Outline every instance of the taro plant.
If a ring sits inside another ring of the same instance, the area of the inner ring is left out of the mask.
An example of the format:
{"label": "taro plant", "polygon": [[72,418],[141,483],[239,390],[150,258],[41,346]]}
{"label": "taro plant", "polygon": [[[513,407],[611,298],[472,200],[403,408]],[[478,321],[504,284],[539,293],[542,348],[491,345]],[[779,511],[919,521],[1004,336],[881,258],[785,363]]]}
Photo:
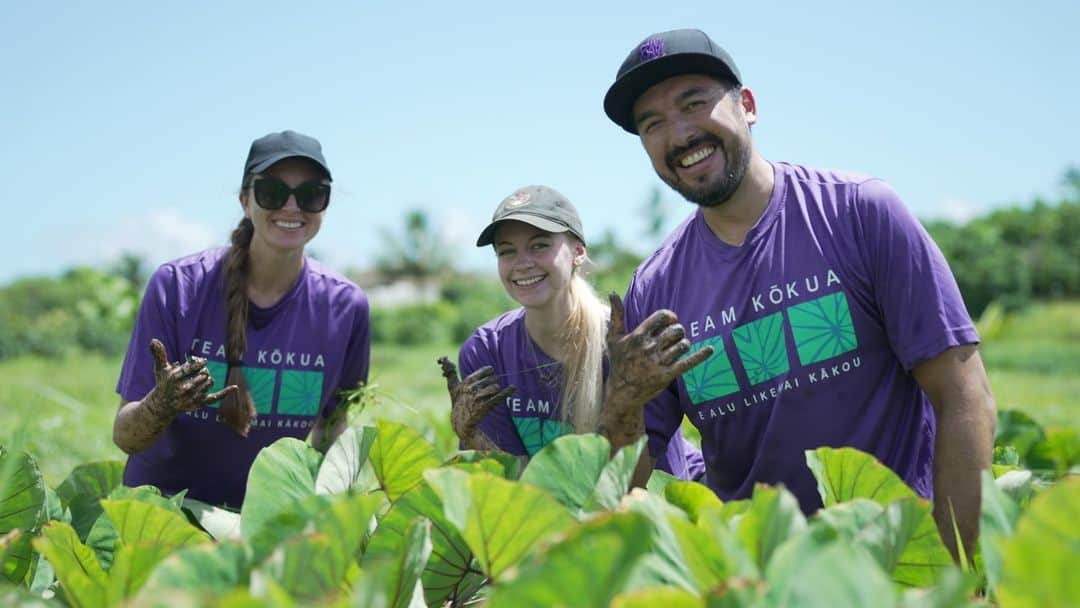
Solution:
{"label": "taro plant", "polygon": [[702,485],[655,474],[645,490],[628,488],[643,440],[610,457],[608,441],[597,435],[567,435],[540,450],[522,471],[517,458],[469,451],[443,456],[413,428],[382,420],[348,429],[324,455],[299,440],[283,439],[261,451],[250,472],[245,503],[238,512],[199,503],[180,494],[168,497],[151,487],[122,487],[120,462],[80,464],[55,490],[45,486],[32,455],[0,452],[0,553],[6,582],[0,588],[0,603],[12,606],[465,606],[711,606],[750,607],[867,605],[903,608],[949,606],[1049,606],[1077,604],[1080,588],[1070,573],[1080,547],[1080,481],[1058,465],[1032,472],[1027,466],[1048,452],[1068,456],[1073,448],[1063,439],[1047,452],[1052,436],[1016,417],[1020,427],[1002,432],[1021,446],[999,451],[999,466],[983,480],[982,532],[973,571],[956,568],[942,543],[927,502],[871,456],[849,448],[808,450],[805,461],[817,480],[824,507],[807,518],[786,488],[760,485],[744,500],[723,502]]}

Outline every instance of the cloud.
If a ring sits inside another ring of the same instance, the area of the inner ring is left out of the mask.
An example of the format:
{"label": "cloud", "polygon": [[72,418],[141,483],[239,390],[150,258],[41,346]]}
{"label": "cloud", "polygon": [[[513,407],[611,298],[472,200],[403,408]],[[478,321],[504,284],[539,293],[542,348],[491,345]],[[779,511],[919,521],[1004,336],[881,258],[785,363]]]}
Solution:
{"label": "cloud", "polygon": [[[107,262],[126,252],[135,253],[144,257],[149,264],[154,265],[204,249],[225,244],[223,230],[186,217],[176,207],[160,207],[126,219],[118,227],[95,234],[87,250],[92,253],[87,257]],[[90,236],[85,233],[80,237],[85,240]]]}
{"label": "cloud", "polygon": [[972,202],[967,200],[952,198],[946,198],[939,203],[932,214],[928,214],[934,219],[938,219],[947,220],[956,223],[965,223],[979,215],[983,211],[979,206]]}

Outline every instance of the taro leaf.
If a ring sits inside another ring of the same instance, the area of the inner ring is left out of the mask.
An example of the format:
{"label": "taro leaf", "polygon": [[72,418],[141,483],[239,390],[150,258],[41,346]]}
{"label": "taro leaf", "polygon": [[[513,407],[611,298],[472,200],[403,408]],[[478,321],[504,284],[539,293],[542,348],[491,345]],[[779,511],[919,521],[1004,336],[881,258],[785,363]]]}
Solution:
{"label": "taro leaf", "polygon": [[[110,519],[101,511],[99,517],[93,524],[85,539],[85,544],[93,550],[103,569],[107,571],[112,567],[114,556],[119,540],[119,536]],[[145,485],[132,488],[120,485],[116,487],[109,493],[108,498],[112,500],[133,500],[153,505],[178,515],[183,515],[183,511],[177,505],[175,501],[176,497],[168,498],[162,496],[159,489],[153,486]]]}
{"label": "taro leaf", "polygon": [[685,590],[675,587],[647,587],[617,595],[610,604],[611,608],[653,608],[660,605],[666,608],[704,608],[705,604],[703,599]]}
{"label": "taro leaf", "polygon": [[314,490],[319,494],[339,493],[361,486],[369,486],[365,479],[365,466],[368,460],[368,456],[376,435],[375,428],[366,426],[361,428],[351,427],[346,430],[329,449],[319,469]]}
{"label": "taro leaf", "polygon": [[686,512],[692,522],[696,522],[704,509],[720,509],[724,505],[711,489],[699,483],[679,480],[669,483],[664,489],[663,495],[668,502]]}
{"label": "taro leaf", "polygon": [[425,599],[428,606],[442,605],[450,598],[468,597],[483,583],[484,575],[472,568],[473,554],[457,529],[445,516],[442,499],[425,480],[402,495],[381,519],[364,553],[362,565],[365,569],[375,562],[382,562],[399,553],[411,523],[420,516],[432,522],[430,538],[432,550],[422,577]]}
{"label": "taro leaf", "polygon": [[664,585],[674,585],[690,590],[699,590],[690,577],[683,551],[683,546],[671,520],[682,520],[689,525],[686,514],[681,510],[667,503],[655,493],[635,489],[622,500],[621,508],[644,515],[651,524],[650,535],[653,547],[651,554],[641,561],[636,569],[635,578],[642,587],[649,584]]}
{"label": "taro leaf", "polygon": [[894,501],[885,508],[869,499],[856,499],[824,509],[818,513],[816,524],[831,527],[845,537],[864,547],[877,561],[880,566],[899,584],[912,587],[925,587],[934,585],[943,573],[953,568],[953,562],[939,535],[928,502],[918,498],[911,497]]}
{"label": "taro leaf", "polygon": [[328,534],[319,531],[292,537],[279,546],[265,563],[252,573],[252,578],[256,579],[256,573],[276,582],[291,596],[304,604],[315,603],[315,600],[327,598],[340,589],[352,557],[345,561],[340,559],[341,553],[332,549],[333,541]]}
{"label": "taro leaf", "polygon": [[1001,545],[1003,558],[1001,579],[996,595],[1004,607],[1039,607],[1075,605],[1080,595],[1080,579],[1075,572],[1080,546],[1080,478],[1065,479],[1034,497],[1017,523],[1015,534]]}
{"label": "taro leaf", "polygon": [[1006,540],[1014,535],[1017,522],[1020,516],[1020,507],[1000,489],[989,472],[985,470],[982,474],[982,486],[980,524],[978,540],[989,590],[996,589],[1001,580],[1003,563],[1002,545]]}
{"label": "taro leaf", "polygon": [[737,538],[748,551],[758,568],[764,570],[776,548],[789,538],[798,534],[806,528],[806,522],[796,497],[783,487],[774,487],[758,484],[754,488],[749,507],[734,526]]}
{"label": "taro leaf", "polygon": [[33,547],[47,558],[55,570],[58,579],[65,592],[67,602],[75,608],[95,608],[106,605],[106,575],[99,564],[92,550],[80,541],[76,532],[70,525],[62,522],[50,522],[42,528],[41,535],[33,540]]}
{"label": "taro leaf", "polygon": [[600,516],[572,530],[557,543],[522,561],[516,569],[516,575],[496,584],[488,602],[491,608],[505,607],[592,606],[608,606],[615,595],[624,590],[636,563],[650,548],[649,532],[651,525],[643,515],[634,513],[619,513]]}
{"label": "taro leaf", "polygon": [[380,419],[376,421],[377,435],[369,455],[376,476],[380,485],[392,502],[422,480],[424,470],[442,465],[441,461],[436,455],[435,447],[412,428],[404,425]]}
{"label": "taro leaf", "polygon": [[596,433],[565,435],[554,440],[533,456],[521,477],[521,482],[531,484],[543,490],[574,512],[579,511],[591,497],[603,470],[610,460],[610,445],[606,438]]}
{"label": "taro leaf", "polygon": [[729,501],[724,503],[719,511],[720,518],[727,522],[732,523],[742,516],[750,507],[751,503],[750,499],[741,499]]}
{"label": "taro leaf", "polygon": [[241,509],[241,535],[246,540],[253,538],[267,521],[286,506],[298,499],[313,495],[315,491],[315,480],[321,456],[316,450],[299,440],[289,437],[280,439],[260,451],[251,468],[248,479],[245,499]]}
{"label": "taro leaf", "polygon": [[114,605],[132,596],[143,584],[156,565],[177,548],[210,542],[210,538],[203,532],[189,523],[185,516],[167,508],[133,499],[119,500],[106,499],[101,501],[105,515],[112,524],[120,539],[117,545],[107,577],[106,598],[108,605]]}
{"label": "taro leaf", "polygon": [[313,495],[299,499],[289,504],[283,504],[278,512],[272,516],[250,540],[254,562],[261,562],[285,539],[308,531],[325,532],[332,541],[331,550],[341,555],[334,556],[334,561],[346,563],[356,555],[372,517],[385,499],[380,493],[367,495],[342,493],[331,495]]}
{"label": "taro leaf", "polygon": [[823,526],[811,526],[807,532],[799,535],[779,548],[770,563],[766,572],[768,586],[766,606],[796,606],[808,608],[832,608],[838,606],[892,606],[896,600],[896,592],[892,582],[866,550],[858,544],[849,542],[835,531]]}
{"label": "taro leaf", "polygon": [[48,521],[56,520],[71,524],[71,515],[70,510],[64,507],[56,491],[46,485],[45,490],[46,516]]}
{"label": "taro leaf", "polygon": [[173,590],[184,590],[204,594],[201,603],[208,603],[211,598],[223,594],[237,586],[246,586],[252,565],[250,549],[237,540],[229,540],[217,543],[202,544],[181,548],[162,560],[152,572],[136,598],[148,604],[152,598]]}
{"label": "taro leaf", "polygon": [[140,590],[154,568],[174,550],[175,546],[150,542],[144,542],[136,544],[119,546],[114,556],[114,561],[107,575],[106,598],[106,605],[119,605],[134,595]]}
{"label": "taro leaf", "polygon": [[366,555],[360,579],[354,589],[354,597],[359,596],[366,598],[380,597],[388,608],[405,608],[417,604],[424,605],[420,601],[425,595],[425,589],[420,584],[422,574],[427,566],[433,548],[431,540],[431,522],[421,516],[408,525],[403,535],[399,537],[400,543],[392,550],[372,558]]}
{"label": "taro leaf", "polygon": [[600,508],[608,510],[615,510],[623,496],[630,490],[633,474],[641,455],[646,446],[647,439],[643,436],[634,443],[623,447],[616,454],[605,466],[597,482],[592,495],[585,505],[585,510],[594,511]]}
{"label": "taro leaf", "polygon": [[119,539],[119,536],[111,521],[103,512],[91,529],[87,536],[85,544],[93,550],[102,568],[107,571],[111,568]]}
{"label": "taro leaf", "polygon": [[130,545],[145,543],[153,543],[174,548],[207,542],[211,540],[207,534],[191,524],[184,515],[152,504],[131,499],[119,500],[106,499],[101,501],[103,509],[117,531],[123,544]]}
{"label": "taro leaf", "polygon": [[654,469],[651,473],[649,478],[646,484],[646,488],[650,493],[654,493],[662,495],[666,486],[670,483],[678,480],[678,478],[666,472],[659,469]]}
{"label": "taro leaf", "polygon": [[2,563],[4,578],[15,583],[21,583],[26,576],[34,556],[31,547],[31,540],[47,520],[46,487],[33,457],[24,452],[1,451],[0,456],[0,536],[19,528],[23,534],[10,540]]}
{"label": "taro leaf", "polygon": [[918,496],[893,471],[881,463],[873,456],[854,448],[836,448],[823,447],[813,450],[806,450],[807,463],[818,483],[818,490],[825,507],[856,498],[868,498],[884,506],[896,499]]}
{"label": "taro leaf", "polygon": [[896,608],[973,608],[980,607],[985,608],[988,603],[969,599],[971,589],[974,585],[976,576],[972,573],[966,573],[957,568],[953,568],[944,572],[935,586],[930,588],[909,589],[904,592]]}
{"label": "taro leaf", "polygon": [[79,533],[79,538],[85,540],[91,528],[102,512],[99,500],[108,496],[116,488],[122,486],[124,462],[112,460],[87,463],[76,466],[63,482],[55,489],[64,507],[70,510],[72,527]]}
{"label": "taro leaf", "polygon": [[[515,480],[520,477],[522,461],[520,457],[500,451],[485,451],[466,450],[457,452],[445,465],[454,466],[471,472],[477,470],[486,470],[510,480]],[[469,467],[474,464],[478,467]]]}
{"label": "taro leaf", "polygon": [[478,560],[483,571],[491,578],[497,579],[509,568],[515,565],[542,541],[568,528],[574,523],[574,519],[565,507],[549,495],[532,485],[512,482],[486,472],[469,474],[455,469],[431,469],[423,474],[442,499],[447,519],[455,525]]}
{"label": "taro leaf", "polygon": [[1029,459],[1029,466],[1033,468],[1053,470],[1058,476],[1064,475],[1069,469],[1080,462],[1080,430],[1073,428],[1054,428],[1047,431],[1046,439],[1033,446]]}
{"label": "taro leaf", "polygon": [[1033,447],[1044,440],[1046,436],[1044,428],[1028,415],[1018,410],[998,410],[997,417],[994,444],[996,446],[1011,446],[1015,448],[1022,464],[1026,464],[1028,458]]}
{"label": "taro leaf", "polygon": [[190,514],[203,530],[210,534],[215,540],[234,539],[241,539],[240,524],[241,517],[239,512],[208,504],[194,499],[188,498],[183,501],[182,508]]}

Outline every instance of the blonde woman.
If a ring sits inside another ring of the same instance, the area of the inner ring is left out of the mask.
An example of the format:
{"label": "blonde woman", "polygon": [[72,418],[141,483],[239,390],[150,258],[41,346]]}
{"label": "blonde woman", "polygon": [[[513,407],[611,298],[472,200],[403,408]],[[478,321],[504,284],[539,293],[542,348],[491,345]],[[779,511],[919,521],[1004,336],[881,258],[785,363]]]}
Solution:
{"label": "blonde woman", "polygon": [[[602,410],[610,362],[606,352],[609,311],[583,277],[582,267],[588,258],[580,217],[570,201],[552,188],[538,185],[521,188],[502,201],[476,242],[478,247],[492,245],[497,256],[499,277],[508,294],[522,306],[479,327],[460,348],[459,363],[464,380],[459,382],[455,368],[445,357],[441,360],[452,398],[452,425],[465,449],[494,449],[529,458],[560,435],[602,431]],[[697,479],[703,472],[701,453],[677,433],[656,466],[684,479]],[[667,343],[673,361],[685,351],[681,334]]]}

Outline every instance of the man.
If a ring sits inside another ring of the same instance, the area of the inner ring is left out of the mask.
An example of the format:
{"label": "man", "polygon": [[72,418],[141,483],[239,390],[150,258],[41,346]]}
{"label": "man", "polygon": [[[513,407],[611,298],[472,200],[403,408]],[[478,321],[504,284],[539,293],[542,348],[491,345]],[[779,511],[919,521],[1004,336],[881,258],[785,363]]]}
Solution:
{"label": "man", "polygon": [[652,35],[631,50],[606,95],[603,108],[611,120],[640,139],[659,178],[698,207],[637,270],[625,298],[625,327],[635,327],[655,310],[671,310],[685,329],[692,353],[712,347],[712,355],[702,364],[683,373],[645,404],[637,393],[609,394],[603,430],[616,449],[637,439],[646,425],[651,455],[661,453],[685,413],[701,431],[708,485],[724,500],[747,497],[756,483],[785,484],[808,514],[822,506],[803,451],[823,446],[852,446],[875,455],[922,495],[933,498],[935,517],[946,543],[956,556],[950,509],[954,513],[969,556],[978,532],[981,470],[990,467],[995,407],[977,347],[978,339],[951,272],[939,250],[889,185],[879,179],[766,161],[755,148],[750,129],[757,122],[756,102],[730,55],[699,30],[677,30]]}

